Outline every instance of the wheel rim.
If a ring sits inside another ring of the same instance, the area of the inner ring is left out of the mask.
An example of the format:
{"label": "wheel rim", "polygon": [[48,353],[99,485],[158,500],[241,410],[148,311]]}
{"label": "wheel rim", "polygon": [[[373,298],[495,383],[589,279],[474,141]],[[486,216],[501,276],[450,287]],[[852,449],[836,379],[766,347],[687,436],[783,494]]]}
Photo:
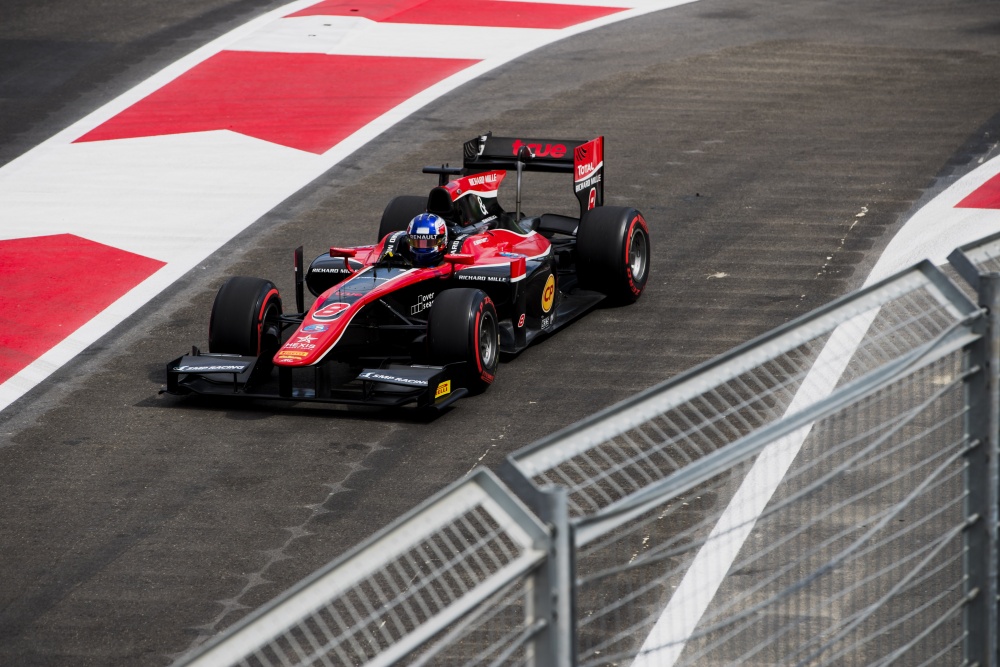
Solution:
{"label": "wheel rim", "polygon": [[634,281],[640,282],[644,279],[648,260],[648,248],[645,233],[637,226],[633,231],[629,243],[629,252],[628,257],[630,272]]}
{"label": "wheel rim", "polygon": [[480,321],[479,338],[479,356],[483,369],[491,369],[494,365],[497,353],[498,345],[498,336],[495,320],[492,315],[485,312]]}

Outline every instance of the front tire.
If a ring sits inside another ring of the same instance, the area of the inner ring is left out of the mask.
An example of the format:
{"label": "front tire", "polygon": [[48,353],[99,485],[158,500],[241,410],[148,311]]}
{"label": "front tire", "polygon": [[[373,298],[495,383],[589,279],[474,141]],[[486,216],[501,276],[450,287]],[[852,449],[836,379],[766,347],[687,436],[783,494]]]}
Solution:
{"label": "front tire", "polygon": [[648,227],[641,213],[634,208],[602,206],[588,211],[581,221],[577,235],[576,250],[576,262],[580,287],[603,292],[615,303],[634,303],[641,295],[649,275],[651,248]]}
{"label": "front tire", "polygon": [[490,297],[480,290],[467,288],[453,288],[438,294],[431,309],[428,325],[428,341],[430,356],[435,363],[465,362],[460,379],[464,387],[474,394],[482,393],[494,382],[499,360],[499,327],[495,307]]}
{"label": "front tire", "polygon": [[280,317],[283,309],[277,288],[269,281],[257,278],[243,277],[232,277],[223,284],[216,296],[212,309],[209,328],[209,352],[236,354],[243,356],[269,356],[274,353],[280,344]]}
{"label": "front tire", "polygon": [[419,214],[426,212],[427,206],[427,197],[404,195],[393,198],[386,207],[381,219],[376,243],[380,241],[388,234],[406,229],[410,221]]}

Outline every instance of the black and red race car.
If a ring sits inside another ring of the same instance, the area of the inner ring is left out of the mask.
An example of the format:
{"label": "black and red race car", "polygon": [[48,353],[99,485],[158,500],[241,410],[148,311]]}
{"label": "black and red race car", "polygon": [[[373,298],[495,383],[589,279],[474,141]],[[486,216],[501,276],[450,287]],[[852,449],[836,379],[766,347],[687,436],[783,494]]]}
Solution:
{"label": "black and red race car", "polygon": [[[219,290],[211,312],[208,354],[195,349],[167,364],[167,392],[362,405],[443,408],[463,396],[484,391],[495,379],[500,354],[517,354],[539,337],[552,333],[604,300],[628,304],[639,298],[648,279],[651,246],[647,222],[636,208],[604,206],[603,137],[585,141],[503,138],[485,134],[465,143],[463,167],[425,167],[423,172],[438,175],[438,184],[425,196],[396,196],[383,212],[376,245],[346,248],[332,247],[303,270],[302,247],[295,251],[296,313],[284,313],[282,297],[271,281],[247,277],[231,277]],[[580,217],[551,214],[524,216],[521,211],[521,178],[524,171],[572,173]],[[441,263],[416,267],[409,256],[405,230],[411,218],[425,211],[441,216],[447,223],[449,245]],[[517,172],[515,212],[500,207],[497,191],[510,171]],[[307,310],[304,301],[304,287],[317,298]]]}

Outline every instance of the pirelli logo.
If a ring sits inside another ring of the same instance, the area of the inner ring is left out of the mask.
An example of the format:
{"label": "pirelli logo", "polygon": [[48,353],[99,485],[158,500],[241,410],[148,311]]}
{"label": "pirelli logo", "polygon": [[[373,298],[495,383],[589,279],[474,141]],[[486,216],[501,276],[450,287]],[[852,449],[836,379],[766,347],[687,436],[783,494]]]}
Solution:
{"label": "pirelli logo", "polygon": [[452,381],[448,380],[439,384],[435,392],[435,398],[439,398],[448,394],[451,393],[451,382]]}

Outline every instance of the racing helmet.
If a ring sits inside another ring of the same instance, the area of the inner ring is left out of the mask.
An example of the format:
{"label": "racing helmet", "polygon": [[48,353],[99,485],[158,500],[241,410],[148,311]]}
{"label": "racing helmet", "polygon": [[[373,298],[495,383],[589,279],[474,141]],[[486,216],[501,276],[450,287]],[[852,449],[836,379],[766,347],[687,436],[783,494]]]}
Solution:
{"label": "racing helmet", "polygon": [[448,242],[447,233],[447,226],[445,220],[439,216],[432,213],[421,213],[412,219],[407,227],[407,241],[414,264],[421,266],[430,266],[436,264],[444,254]]}

